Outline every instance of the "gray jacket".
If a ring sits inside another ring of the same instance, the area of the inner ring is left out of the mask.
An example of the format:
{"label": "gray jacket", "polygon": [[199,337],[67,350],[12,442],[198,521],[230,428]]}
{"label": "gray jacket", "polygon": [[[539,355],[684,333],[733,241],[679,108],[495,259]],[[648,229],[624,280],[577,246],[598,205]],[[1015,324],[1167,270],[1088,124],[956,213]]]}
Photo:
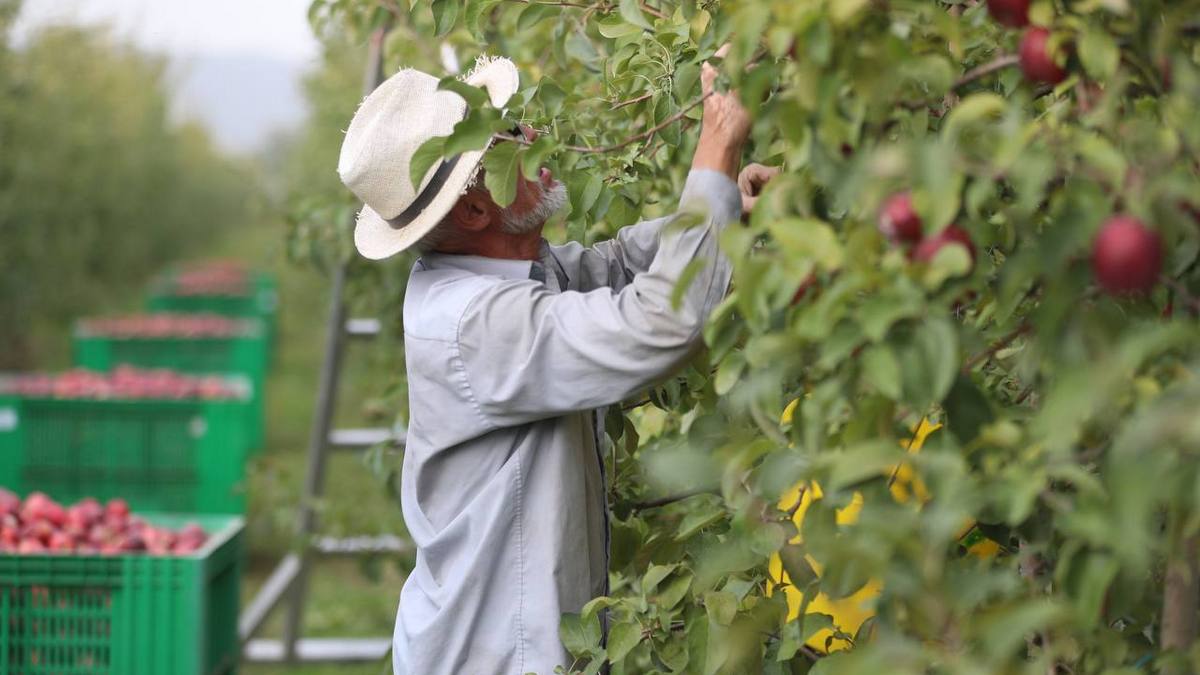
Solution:
{"label": "gray jacket", "polygon": [[[739,217],[741,206],[737,185],[719,172],[693,171],[685,186],[680,208],[703,213],[700,225],[686,229],[670,228],[671,217],[624,227],[615,239],[592,247],[543,245],[541,262],[430,254],[417,261],[408,283],[404,313],[410,416],[401,487],[404,519],[417,548],[416,565],[403,586],[394,637],[394,667],[396,675],[550,675],[556,666],[572,664],[557,635],[560,616],[607,592],[607,522],[600,408],[620,402],[675,371],[695,351],[705,319],[727,290],[731,268],[717,247],[720,228]],[[686,267],[694,259],[706,261],[674,310],[670,298]]]}

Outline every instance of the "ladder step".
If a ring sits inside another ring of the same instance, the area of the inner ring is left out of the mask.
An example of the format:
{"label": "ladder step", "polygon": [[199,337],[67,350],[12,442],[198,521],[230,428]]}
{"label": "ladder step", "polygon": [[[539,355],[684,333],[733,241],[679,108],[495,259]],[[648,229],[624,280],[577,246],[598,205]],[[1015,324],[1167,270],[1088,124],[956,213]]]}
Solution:
{"label": "ladder step", "polygon": [[[382,661],[391,650],[391,638],[323,638],[321,639],[301,639],[296,642],[296,657],[301,662],[343,663],[371,661]],[[285,651],[283,642],[279,640],[255,639],[246,644],[244,655],[247,661],[261,663],[279,663],[285,661]]]}
{"label": "ladder step", "polygon": [[352,318],[345,321],[345,331],[348,336],[352,337],[363,338],[374,337],[380,334],[382,327],[381,320],[374,318]]}
{"label": "ladder step", "polygon": [[295,554],[289,554],[283,558],[268,578],[252,601],[242,612],[239,618],[239,639],[244,642],[256,633],[296,579],[301,568],[299,556]]}
{"label": "ladder step", "polygon": [[350,428],[330,431],[328,446],[334,449],[349,450],[362,450],[376,445],[388,443],[395,445],[403,444],[405,436],[402,430],[386,428]]}
{"label": "ladder step", "polygon": [[339,538],[330,536],[317,537],[313,543],[313,549],[323,555],[333,556],[344,555],[348,556],[372,554],[407,554],[413,552],[414,548],[410,542],[394,535],[381,535],[373,536],[365,535]]}

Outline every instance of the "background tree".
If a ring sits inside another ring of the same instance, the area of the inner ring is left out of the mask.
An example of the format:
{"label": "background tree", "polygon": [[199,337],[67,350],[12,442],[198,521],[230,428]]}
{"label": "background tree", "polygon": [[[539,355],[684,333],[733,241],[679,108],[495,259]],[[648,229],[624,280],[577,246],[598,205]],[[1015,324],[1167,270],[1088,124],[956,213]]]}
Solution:
{"label": "background tree", "polygon": [[[699,118],[699,65],[727,40],[734,47],[721,69],[757,118],[748,157],[785,167],[763,195],[747,225],[728,229],[722,245],[735,264],[734,290],[706,327],[707,348],[682,375],[609,415],[613,593],[563,621],[563,639],[578,658],[571,668],[594,673],[608,660],[616,673],[841,673],[1194,671],[1200,668],[1196,633],[1200,342],[1196,331],[1200,188],[1200,2],[1166,1],[692,0],[388,0],[316,0],[314,17],[364,34],[388,20],[401,29],[389,61],[437,70],[429,57],[444,39],[465,58],[484,51],[517,59],[525,85],[509,112],[546,132],[533,147],[501,146],[485,160],[493,177],[548,164],[568,183],[571,209],[550,235],[592,242],[637,219],[669,211],[685,176]],[[827,601],[867,592],[874,620],[851,627],[836,616],[809,613],[791,622],[781,572],[792,590]],[[448,139],[425,147],[425,160],[484,145],[507,124],[481,103]],[[938,427],[915,454],[912,438],[921,420]],[[609,610],[612,630],[602,648],[596,610]],[[962,555],[980,539],[991,540],[991,556]],[[512,185],[489,185],[499,202],[511,198]],[[483,98],[447,81],[475,103]]]}
{"label": "background tree", "polygon": [[[64,354],[70,337],[65,329],[75,317],[118,305],[112,298],[134,298],[150,276],[178,257],[198,255],[225,231],[248,226],[257,209],[255,179],[250,169],[217,155],[204,131],[191,124],[177,125],[169,117],[163,62],[115,43],[101,31],[78,28],[51,28],[32,36],[27,46],[16,51],[0,41],[0,261],[0,369],[26,368]],[[0,3],[0,31],[5,39],[18,3]]]}

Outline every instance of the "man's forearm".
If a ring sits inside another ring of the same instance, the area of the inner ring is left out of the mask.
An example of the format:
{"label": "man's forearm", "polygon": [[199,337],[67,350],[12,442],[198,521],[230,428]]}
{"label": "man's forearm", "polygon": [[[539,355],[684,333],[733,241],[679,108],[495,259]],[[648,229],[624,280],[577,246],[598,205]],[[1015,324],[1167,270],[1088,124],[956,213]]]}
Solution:
{"label": "man's forearm", "polygon": [[720,172],[736,182],[740,165],[742,152],[742,143],[733,141],[729,133],[721,129],[714,130],[706,125],[702,130],[692,164],[692,170],[705,169]]}

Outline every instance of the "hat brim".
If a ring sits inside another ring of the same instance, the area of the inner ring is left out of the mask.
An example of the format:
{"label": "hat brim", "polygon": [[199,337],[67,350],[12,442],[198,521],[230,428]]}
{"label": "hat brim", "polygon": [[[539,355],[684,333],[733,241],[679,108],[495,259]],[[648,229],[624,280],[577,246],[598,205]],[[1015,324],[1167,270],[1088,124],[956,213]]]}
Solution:
{"label": "hat brim", "polygon": [[[440,190],[423,211],[404,227],[394,227],[371,207],[364,205],[357,217],[354,235],[355,245],[360,254],[369,259],[380,260],[397,254],[411,247],[435,228],[450,211],[475,177],[486,150],[463,152]],[[519,77],[515,66],[508,58],[480,59],[474,71],[464,78],[466,83],[486,89],[494,107],[502,108],[519,88]]]}
{"label": "hat brim", "polygon": [[354,235],[355,245],[360,254],[369,259],[380,260],[397,254],[409,248],[423,238],[438,225],[454,206],[470,184],[475,175],[484,155],[484,150],[463,153],[442,187],[423,211],[404,227],[394,227],[371,207],[364,205],[357,217]]}

